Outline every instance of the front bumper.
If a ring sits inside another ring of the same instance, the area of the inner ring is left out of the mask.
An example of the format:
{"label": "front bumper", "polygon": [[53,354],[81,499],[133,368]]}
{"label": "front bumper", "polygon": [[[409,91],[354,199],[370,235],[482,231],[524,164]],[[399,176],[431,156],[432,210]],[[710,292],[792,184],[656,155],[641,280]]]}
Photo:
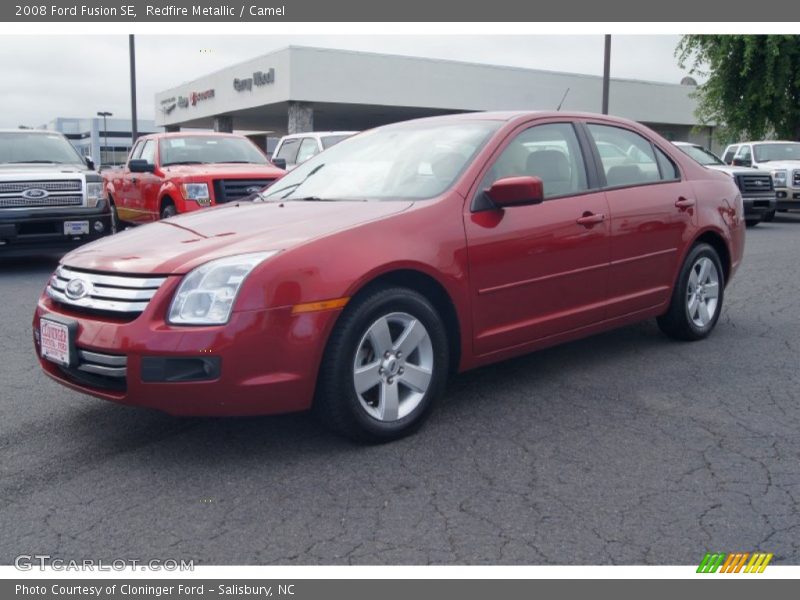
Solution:
{"label": "front bumper", "polygon": [[748,218],[762,217],[767,213],[775,211],[777,207],[777,202],[775,194],[772,194],[767,196],[751,197],[743,197],[743,201],[745,217]]}
{"label": "front bumper", "polygon": [[800,210],[800,189],[796,188],[776,188],[777,202],[777,210]]}
{"label": "front bumper", "polygon": [[[178,327],[169,325],[163,320],[179,278],[170,277],[142,314],[129,322],[113,317],[88,316],[60,305],[44,295],[39,300],[33,321],[34,345],[42,367],[46,374],[60,383],[75,390],[114,402],[157,409],[174,415],[189,416],[229,416],[262,415],[298,411],[310,408],[325,339],[339,311],[293,314],[290,306],[254,311],[234,312],[226,325],[207,327]],[[116,358],[125,376],[104,380],[101,374],[83,372],[75,366],[65,368],[41,357],[38,339],[40,319],[48,316],[73,322],[75,329],[74,347],[81,355],[98,356]],[[191,381],[176,379],[172,363],[206,365],[207,377]]]}
{"label": "front bumper", "polygon": [[[24,255],[44,254],[54,252],[63,252],[112,233],[112,221],[108,206],[104,205],[98,208],[54,208],[45,210],[41,209],[0,209],[0,257]],[[64,223],[70,221],[88,221],[89,233],[81,235],[64,235]],[[96,230],[96,223],[102,224],[102,230]]]}

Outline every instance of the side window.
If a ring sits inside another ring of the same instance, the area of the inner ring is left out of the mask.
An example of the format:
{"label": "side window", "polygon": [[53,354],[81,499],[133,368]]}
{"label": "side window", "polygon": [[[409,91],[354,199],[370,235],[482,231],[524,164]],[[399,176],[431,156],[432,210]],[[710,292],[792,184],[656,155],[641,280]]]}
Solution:
{"label": "side window", "polygon": [[743,145],[740,149],[738,154],[736,158],[740,159],[744,165],[749,166],[752,164],[752,159],[751,150],[749,145]]}
{"label": "side window", "polygon": [[297,154],[296,163],[300,164],[318,153],[318,145],[316,140],[312,138],[303,138]]}
{"label": "side window", "polygon": [[680,173],[674,162],[662,151],[657,147],[654,146],[658,165],[660,170],[661,180],[668,181],[680,180]]}
{"label": "side window", "polygon": [[[641,135],[620,127],[594,124],[587,124],[588,129],[597,147],[605,174],[608,187],[637,185],[656,182],[661,179],[660,170],[652,144]],[[608,147],[613,147],[617,152],[610,152]]]}
{"label": "side window", "polygon": [[300,142],[300,139],[288,139],[285,140],[276,154],[276,158],[286,159],[287,164],[295,164]]}
{"label": "side window", "polygon": [[545,198],[575,194],[588,189],[585,165],[576,134],[571,123],[555,123],[534,126],[518,134],[502,152],[484,178],[479,189],[483,192],[499,179],[518,176],[534,176],[542,178]]}
{"label": "side window", "polygon": [[733,159],[739,147],[737,146],[730,146],[726,151],[723,157],[723,161],[727,164],[732,164]]}
{"label": "side window", "polygon": [[138,159],[142,152],[144,144],[142,141],[138,141],[134,147],[132,152],[131,152],[129,160]]}
{"label": "side window", "polygon": [[142,149],[139,158],[146,161],[151,164],[154,164],[155,160],[155,140],[147,140]]}

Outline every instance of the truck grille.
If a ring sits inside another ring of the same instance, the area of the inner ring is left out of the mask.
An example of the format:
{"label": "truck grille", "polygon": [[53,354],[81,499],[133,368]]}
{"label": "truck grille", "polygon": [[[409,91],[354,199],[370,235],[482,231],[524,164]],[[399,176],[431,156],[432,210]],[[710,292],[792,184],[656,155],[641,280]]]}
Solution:
{"label": "truck grille", "polygon": [[77,206],[83,205],[83,200],[81,196],[51,196],[44,198],[39,198],[31,199],[19,197],[8,198],[0,196],[0,208],[17,208],[40,207]]}
{"label": "truck grille", "polygon": [[78,179],[68,180],[14,181],[0,182],[0,209],[11,208],[24,208],[74,206],[81,206],[83,202],[83,181]]}
{"label": "truck grille", "polygon": [[793,183],[793,187],[800,187],[800,169],[798,169],[793,171],[793,177],[792,179]]}
{"label": "truck grille", "polygon": [[772,175],[766,174],[755,174],[737,175],[737,185],[744,194],[755,194],[769,192],[773,191]]}
{"label": "truck grille", "polygon": [[92,312],[124,314],[130,316],[141,314],[166,278],[162,277],[147,277],[123,275],[108,275],[82,271],[63,266],[59,266],[47,286],[47,295],[58,303]]}
{"label": "truck grille", "polygon": [[78,364],[73,367],[61,367],[62,371],[71,379],[81,384],[96,388],[115,391],[125,391],[127,384],[126,374],[127,370],[127,357],[123,355],[114,355],[81,349],[77,350]]}
{"label": "truck grille", "polygon": [[262,190],[274,181],[274,179],[220,179],[213,182],[216,203],[221,204],[242,199]]}

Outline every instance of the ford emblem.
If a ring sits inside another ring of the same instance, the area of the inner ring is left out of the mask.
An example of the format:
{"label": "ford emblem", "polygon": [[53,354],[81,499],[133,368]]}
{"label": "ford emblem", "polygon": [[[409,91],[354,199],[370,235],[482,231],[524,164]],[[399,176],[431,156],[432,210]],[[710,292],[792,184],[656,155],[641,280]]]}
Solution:
{"label": "ford emblem", "polygon": [[246,188],[245,192],[246,191],[249,194],[255,194],[260,192],[262,188],[257,186],[253,186]]}
{"label": "ford emblem", "polygon": [[21,194],[23,198],[28,199],[40,199],[45,198],[49,196],[49,194],[46,190],[38,188],[32,188],[24,190]]}
{"label": "ford emblem", "polygon": [[65,288],[66,297],[72,300],[79,300],[87,296],[90,291],[90,284],[84,280],[76,277],[68,282]]}

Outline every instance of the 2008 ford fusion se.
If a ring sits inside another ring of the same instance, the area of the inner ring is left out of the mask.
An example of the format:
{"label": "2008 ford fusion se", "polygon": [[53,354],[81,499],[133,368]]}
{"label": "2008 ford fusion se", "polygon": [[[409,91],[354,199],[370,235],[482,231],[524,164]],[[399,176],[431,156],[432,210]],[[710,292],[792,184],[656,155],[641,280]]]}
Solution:
{"label": "2008 ford fusion se", "polygon": [[66,386],[107,400],[159,409],[177,415],[255,415],[314,409],[326,423],[350,437],[374,442],[395,439],[418,428],[442,394],[448,375],[652,317],[669,337],[698,341],[711,333],[721,313],[725,287],[740,265],[744,243],[744,218],[740,192],[727,175],[706,169],[649,129],[629,121],[595,114],[539,113],[475,113],[423,119],[376,128],[346,140],[301,165],[251,200],[167,219],[88,244],[65,256],[42,294],[33,321],[35,346],[44,372]]}

